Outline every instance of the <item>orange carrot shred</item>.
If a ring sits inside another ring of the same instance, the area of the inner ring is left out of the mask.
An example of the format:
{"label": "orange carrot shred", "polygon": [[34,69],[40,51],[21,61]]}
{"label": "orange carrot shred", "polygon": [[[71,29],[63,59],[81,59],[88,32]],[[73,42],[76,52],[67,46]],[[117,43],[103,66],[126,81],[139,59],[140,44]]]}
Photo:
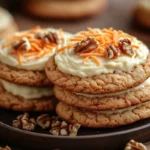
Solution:
{"label": "orange carrot shred", "polygon": [[88,31],[93,34],[95,34],[95,32],[92,28],[88,27]]}
{"label": "orange carrot shred", "polygon": [[132,47],[138,49],[139,47],[140,46],[134,45],[132,45]]}
{"label": "orange carrot shred", "polygon": [[96,58],[98,57],[93,56],[89,57],[99,66],[100,66],[100,61]]}

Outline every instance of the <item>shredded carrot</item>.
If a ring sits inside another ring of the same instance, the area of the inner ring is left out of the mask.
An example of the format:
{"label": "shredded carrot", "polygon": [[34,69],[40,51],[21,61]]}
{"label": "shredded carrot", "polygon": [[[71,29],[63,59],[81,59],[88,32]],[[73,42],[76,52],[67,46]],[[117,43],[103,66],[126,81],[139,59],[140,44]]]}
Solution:
{"label": "shredded carrot", "polygon": [[139,47],[140,46],[134,45],[132,45],[132,47],[138,49]]}
{"label": "shredded carrot", "polygon": [[37,55],[38,52],[31,52],[23,54],[23,56],[28,57]]}
{"label": "shredded carrot", "polygon": [[37,44],[33,43],[31,43],[31,46],[37,50],[38,51],[42,51],[42,50]]}
{"label": "shredded carrot", "polygon": [[99,66],[100,66],[100,61],[96,58],[98,57],[93,56],[89,57]]}
{"label": "shredded carrot", "polygon": [[89,32],[93,34],[95,34],[95,32],[92,28],[88,27]]}
{"label": "shredded carrot", "polygon": [[86,63],[88,61],[89,57],[88,55],[84,60],[83,62]]}
{"label": "shredded carrot", "polygon": [[71,38],[70,41],[81,41],[83,39],[81,38]]}

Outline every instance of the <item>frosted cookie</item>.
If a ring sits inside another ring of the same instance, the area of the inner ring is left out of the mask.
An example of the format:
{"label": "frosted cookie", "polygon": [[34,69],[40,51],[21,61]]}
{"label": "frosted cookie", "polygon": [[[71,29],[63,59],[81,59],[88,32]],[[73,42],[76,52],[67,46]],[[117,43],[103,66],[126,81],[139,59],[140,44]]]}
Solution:
{"label": "frosted cookie", "polygon": [[9,35],[17,31],[18,29],[18,28],[13,18],[9,12],[3,8],[0,7],[0,39],[6,38],[6,37],[11,36]]}
{"label": "frosted cookie", "polygon": [[51,83],[48,81],[44,71],[44,68],[45,64],[49,57],[55,54],[57,48],[61,47],[63,43],[71,34],[63,32],[62,29],[57,30],[52,28],[43,29],[39,27],[36,27],[32,29],[31,30],[19,32],[14,34],[8,38],[1,41],[0,44],[0,78],[17,84],[36,86],[50,85]]}
{"label": "frosted cookie", "polygon": [[39,0],[37,1],[33,0],[29,0],[31,1],[26,1],[24,5],[26,10],[32,14],[32,15],[43,18],[48,18],[67,19],[77,19],[89,16],[92,16],[97,14],[102,11],[106,8],[107,2],[106,0],[69,0],[70,1],[66,0],[61,1],[59,0]]}
{"label": "frosted cookie", "polygon": [[148,0],[140,0],[137,5],[135,11],[135,20],[141,25],[145,27],[150,28],[150,1]]}
{"label": "frosted cookie", "polygon": [[89,28],[88,31],[83,31],[78,33],[73,37],[69,39],[63,47],[57,50],[57,54],[49,59],[46,64],[45,69],[47,76],[52,83],[65,89],[75,93],[94,94],[102,94],[116,92],[128,89],[137,86],[145,81],[150,75],[150,60],[149,49],[140,41],[134,37],[124,32],[119,30],[107,29],[93,29]]}
{"label": "frosted cookie", "polygon": [[89,111],[80,109],[73,107],[61,102],[57,105],[56,110],[56,111],[59,116],[59,117],[68,122],[73,123],[78,123],[85,127],[96,128],[110,128],[119,126],[124,125],[130,124],[140,120],[145,119],[150,117],[150,101],[143,103],[136,106],[130,107],[126,109],[122,109],[111,111]]}
{"label": "frosted cookie", "polygon": [[39,112],[47,111],[51,111],[55,109],[56,103],[57,102],[55,97],[53,95],[53,91],[52,87],[31,87],[18,85],[11,83],[8,82],[1,79],[0,80],[0,102],[0,107],[7,109],[11,109],[15,111],[41,111]]}
{"label": "frosted cookie", "polygon": [[142,84],[134,88],[127,90],[119,92],[106,94],[93,95],[91,94],[73,93],[71,91],[65,90],[63,88],[56,86],[54,87],[54,91],[56,98],[60,101],[72,106],[95,111],[102,110],[110,110],[126,108],[132,106],[137,105],[139,104],[150,100],[150,78],[147,80]]}

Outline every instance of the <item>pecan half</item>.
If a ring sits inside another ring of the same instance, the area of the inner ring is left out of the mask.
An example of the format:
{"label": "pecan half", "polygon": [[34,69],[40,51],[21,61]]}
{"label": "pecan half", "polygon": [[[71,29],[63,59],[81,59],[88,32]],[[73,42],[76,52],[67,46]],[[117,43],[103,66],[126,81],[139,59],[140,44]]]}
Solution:
{"label": "pecan half", "polygon": [[80,125],[78,124],[69,124],[64,121],[60,122],[61,121],[56,121],[53,125],[51,130],[50,131],[51,134],[54,135],[70,136],[76,136],[78,131],[80,127]]}
{"label": "pecan half", "polygon": [[4,147],[0,147],[0,150],[10,150],[12,149],[8,146]]}
{"label": "pecan half", "polygon": [[34,118],[29,118],[29,114],[28,113],[24,113],[23,115],[18,116],[16,120],[14,120],[12,126],[16,128],[25,129],[23,130],[33,131],[35,129],[36,123]]}
{"label": "pecan half", "polygon": [[89,52],[92,51],[92,50],[97,48],[98,46],[98,41],[93,37],[89,37],[85,39],[84,39],[80,42],[76,43],[76,45],[74,47],[74,52],[78,54],[83,53]]}
{"label": "pecan half", "polygon": [[58,44],[60,43],[60,39],[57,33],[55,32],[49,32],[51,31],[47,32],[41,31],[39,32],[37,32],[36,36],[35,34],[35,38],[36,38],[40,39],[47,43],[52,43],[50,42]]}
{"label": "pecan half", "polygon": [[12,43],[12,48],[15,50],[19,50],[17,49],[22,50],[27,50],[31,49],[31,46],[29,40],[27,38],[23,38],[19,41],[14,41],[16,42]]}
{"label": "pecan half", "polygon": [[125,53],[130,56],[134,55],[134,52],[132,48],[131,41],[130,40],[126,38],[127,39],[124,39],[120,40],[118,44],[120,49],[121,50]]}
{"label": "pecan half", "polygon": [[58,117],[52,116],[54,117],[51,117],[47,114],[43,114],[39,116],[36,121],[37,122],[37,126],[38,125],[44,129],[50,128],[52,126],[54,125],[52,124],[58,120]]}
{"label": "pecan half", "polygon": [[144,144],[137,142],[133,140],[130,140],[127,144],[124,150],[147,150],[146,146]]}
{"label": "pecan half", "polygon": [[111,59],[115,57],[118,57],[120,54],[120,50],[118,49],[113,45],[108,45],[106,48],[106,58]]}

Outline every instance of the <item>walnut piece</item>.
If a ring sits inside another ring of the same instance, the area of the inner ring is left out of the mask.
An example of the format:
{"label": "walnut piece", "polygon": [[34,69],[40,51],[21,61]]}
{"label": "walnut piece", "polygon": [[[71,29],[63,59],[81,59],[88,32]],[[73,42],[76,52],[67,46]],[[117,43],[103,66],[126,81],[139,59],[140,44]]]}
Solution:
{"label": "walnut piece", "polygon": [[118,44],[120,49],[121,50],[125,53],[130,56],[133,56],[134,54],[134,52],[132,48],[131,41],[128,39],[123,39],[121,40],[120,40]]}
{"label": "walnut piece", "polygon": [[43,40],[46,44],[47,42],[47,44],[52,42],[53,43],[59,44],[60,43],[60,39],[57,33],[55,32],[49,32],[51,31],[48,32],[40,31],[36,33],[35,38]]}
{"label": "walnut piece", "polygon": [[24,130],[33,131],[35,129],[36,123],[36,122],[34,118],[29,118],[29,114],[28,113],[24,113],[23,115],[18,116],[16,120],[14,120],[12,126],[16,128],[19,128]]}
{"label": "walnut piece", "polygon": [[124,150],[147,150],[146,146],[144,144],[137,142],[133,140],[130,140],[127,144]]}
{"label": "walnut piece", "polygon": [[12,43],[12,48],[15,50],[27,50],[27,51],[32,48],[31,47],[29,40],[25,37],[26,38],[23,38],[19,41],[14,41],[16,42]]}
{"label": "walnut piece", "polygon": [[80,127],[80,125],[78,124],[68,124],[64,121],[60,122],[61,121],[57,121],[53,123],[52,128],[50,131],[51,134],[54,135],[70,136],[76,136]]}
{"label": "walnut piece", "polygon": [[113,45],[108,45],[106,48],[106,58],[111,59],[115,57],[118,57],[120,54],[120,50],[118,49]]}
{"label": "walnut piece", "polygon": [[10,150],[12,149],[8,146],[4,147],[0,147],[0,150]]}
{"label": "walnut piece", "polygon": [[44,129],[50,128],[52,125],[54,121],[55,123],[58,119],[59,118],[54,116],[52,117],[51,117],[47,114],[43,114],[39,116],[36,121],[37,122],[37,126],[38,125]]}
{"label": "walnut piece", "polygon": [[86,37],[88,38],[84,39],[80,42],[76,43],[76,45],[74,47],[74,52],[78,54],[85,53],[92,51],[92,50],[97,48],[98,46],[98,41],[93,37]]}

